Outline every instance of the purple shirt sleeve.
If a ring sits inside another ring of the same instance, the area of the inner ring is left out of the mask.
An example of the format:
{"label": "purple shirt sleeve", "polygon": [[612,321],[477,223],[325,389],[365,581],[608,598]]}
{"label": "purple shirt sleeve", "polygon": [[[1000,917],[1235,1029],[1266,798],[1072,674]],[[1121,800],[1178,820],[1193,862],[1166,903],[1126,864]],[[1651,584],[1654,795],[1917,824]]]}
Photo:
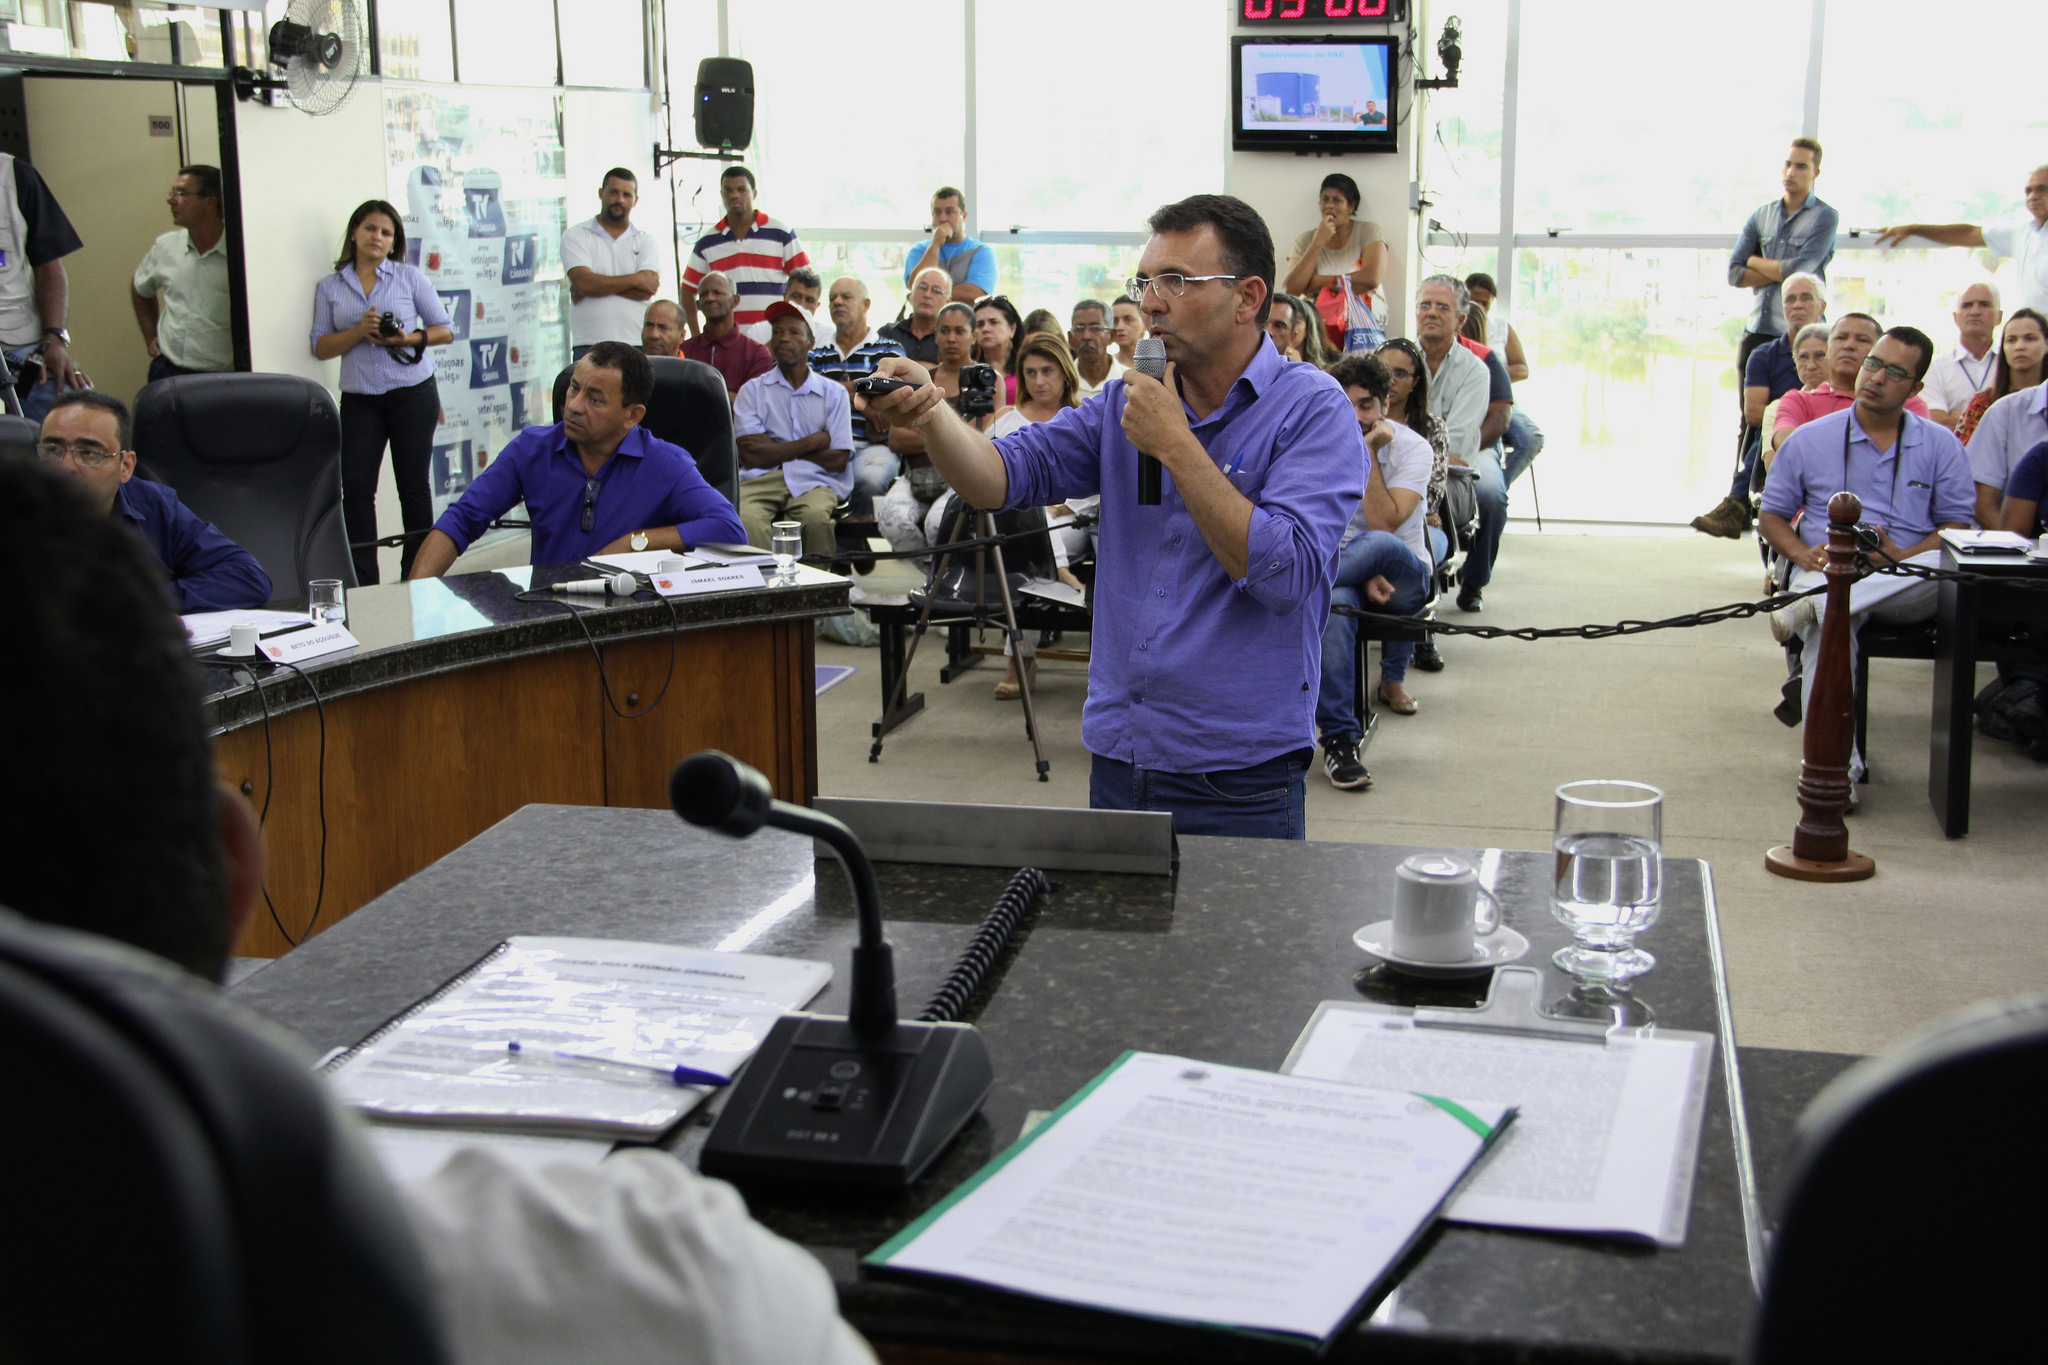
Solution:
{"label": "purple shirt sleeve", "polygon": [[453,540],[459,552],[464,551],[489,525],[521,502],[524,496],[523,463],[532,438],[524,432],[501,451],[498,458],[485,468],[437,520],[433,527]]}
{"label": "purple shirt sleeve", "polygon": [[2048,491],[2048,441],[2032,447],[2014,468],[2005,491],[2007,498],[2041,502]]}
{"label": "purple shirt sleeve", "polygon": [[[1277,615],[1287,615],[1331,582],[1334,557],[1345,526],[1364,496],[1367,465],[1365,446],[1349,401],[1334,385],[1316,390],[1282,425],[1279,441],[1286,454],[1273,462],[1253,511],[1248,536],[1248,573],[1237,585]],[[1333,465],[1343,476],[1333,477]]]}

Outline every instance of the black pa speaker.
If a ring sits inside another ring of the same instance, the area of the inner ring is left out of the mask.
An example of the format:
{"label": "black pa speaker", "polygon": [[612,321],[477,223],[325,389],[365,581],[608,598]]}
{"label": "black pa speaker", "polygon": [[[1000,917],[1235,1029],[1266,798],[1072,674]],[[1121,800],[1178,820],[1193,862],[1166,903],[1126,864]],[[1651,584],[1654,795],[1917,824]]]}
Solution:
{"label": "black pa speaker", "polygon": [[744,151],[750,143],[753,125],[754,81],[751,63],[746,60],[714,57],[700,60],[695,90],[695,132],[700,147]]}

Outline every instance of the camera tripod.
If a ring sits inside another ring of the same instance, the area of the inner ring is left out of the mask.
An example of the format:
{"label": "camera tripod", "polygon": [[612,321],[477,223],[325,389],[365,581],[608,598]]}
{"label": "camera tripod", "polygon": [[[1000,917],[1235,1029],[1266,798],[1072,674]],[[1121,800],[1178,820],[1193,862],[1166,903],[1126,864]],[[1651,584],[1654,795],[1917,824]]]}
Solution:
{"label": "camera tripod", "polygon": [[[978,509],[974,515],[975,539],[997,542],[974,549],[975,593],[971,616],[940,619],[941,626],[967,620],[985,624],[992,618],[992,606],[986,600],[985,560],[992,565],[1001,601],[1001,619],[1017,666],[1021,701],[1039,782],[1049,782],[1049,762],[1045,758],[1036,720],[1029,667],[1022,652],[1023,632],[1019,629],[1001,544],[992,513]],[[952,534],[937,552],[925,596],[906,655],[885,708],[885,715],[904,705],[911,663],[932,621],[933,611],[949,559],[965,552],[954,547],[968,538],[969,517],[957,517]],[[878,733],[872,743],[868,761],[878,763],[885,737]]]}

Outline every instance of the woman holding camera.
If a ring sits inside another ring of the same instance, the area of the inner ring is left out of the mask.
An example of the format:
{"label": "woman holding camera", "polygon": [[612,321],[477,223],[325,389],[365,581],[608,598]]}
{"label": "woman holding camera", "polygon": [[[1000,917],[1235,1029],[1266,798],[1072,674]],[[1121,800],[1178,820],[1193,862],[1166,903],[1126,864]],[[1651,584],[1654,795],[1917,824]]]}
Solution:
{"label": "woman holding camera", "polygon": [[344,518],[359,585],[378,583],[375,498],[385,447],[390,446],[406,536],[401,559],[401,579],[409,572],[417,546],[434,522],[428,472],[440,408],[432,363],[426,348],[452,342],[451,322],[434,287],[422,272],[405,262],[405,238],[399,211],[383,200],[369,200],[352,213],[334,273],[322,279],[315,288],[311,342],[316,359],[341,358],[342,481]]}

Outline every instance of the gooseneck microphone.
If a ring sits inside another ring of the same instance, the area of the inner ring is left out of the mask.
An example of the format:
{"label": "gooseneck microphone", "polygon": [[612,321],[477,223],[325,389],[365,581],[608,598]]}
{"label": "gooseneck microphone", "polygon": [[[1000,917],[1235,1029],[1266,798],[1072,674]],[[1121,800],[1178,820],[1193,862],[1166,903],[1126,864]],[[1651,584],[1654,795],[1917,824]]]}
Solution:
{"label": "gooseneck microphone", "polygon": [[671,804],[683,821],[744,838],[764,824],[816,838],[833,851],[852,885],[859,919],[847,1017],[790,1013],[777,1020],[729,1092],[699,1157],[703,1174],[737,1180],[816,1180],[900,1189],[915,1181],[977,1113],[994,1086],[986,1040],[970,1024],[897,1019],[891,950],[885,940],[874,871],[855,833],[835,818],[775,799],[764,775],[719,751],[703,751],[678,764],[670,779]]}
{"label": "gooseneck microphone", "polygon": [[776,799],[763,773],[713,749],[689,757],[673,770],[669,786],[673,809],[685,822],[743,839],[765,825],[820,839],[833,851],[851,884],[857,908],[859,940],[854,950],[848,1019],[855,1035],[864,1039],[886,1038],[898,1025],[892,951],[885,938],[878,889],[871,863],[856,835],[839,819]]}
{"label": "gooseneck microphone", "polygon": [[596,578],[558,582],[550,587],[551,591],[564,593],[630,596],[637,590],[637,581],[632,573],[623,572]]}
{"label": "gooseneck microphone", "polygon": [[[1145,335],[1137,341],[1134,352],[1134,368],[1155,379],[1163,381],[1166,375],[1167,355],[1163,339]],[[1158,506],[1162,499],[1162,466],[1156,458],[1140,453],[1139,458],[1137,503],[1143,506]]]}

